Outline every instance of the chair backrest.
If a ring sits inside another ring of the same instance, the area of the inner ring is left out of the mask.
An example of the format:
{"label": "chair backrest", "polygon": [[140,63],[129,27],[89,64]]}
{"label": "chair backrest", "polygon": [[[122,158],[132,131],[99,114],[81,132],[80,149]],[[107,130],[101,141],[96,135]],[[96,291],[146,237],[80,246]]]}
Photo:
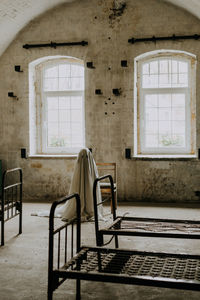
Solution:
{"label": "chair backrest", "polygon": [[115,162],[104,162],[106,163],[102,162],[98,162],[97,164],[96,162],[97,170],[98,168],[99,177],[102,176],[106,175],[108,174],[112,176],[114,183],[116,183],[117,179],[117,167]]}

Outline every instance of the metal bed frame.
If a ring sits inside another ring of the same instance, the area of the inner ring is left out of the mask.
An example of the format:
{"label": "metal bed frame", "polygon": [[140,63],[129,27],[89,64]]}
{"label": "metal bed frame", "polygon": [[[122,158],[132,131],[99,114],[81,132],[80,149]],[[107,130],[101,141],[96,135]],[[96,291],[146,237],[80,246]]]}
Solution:
{"label": "metal bed frame", "polygon": [[[5,245],[4,244],[4,240],[5,222],[19,215],[19,234],[23,233],[22,232],[22,169],[20,168],[16,168],[4,171],[2,179],[2,187],[0,203],[0,211],[1,233],[1,246]],[[13,181],[14,179],[14,183],[9,183]]]}
{"label": "metal bed frame", "polygon": [[[95,179],[93,187],[94,208],[95,224],[95,228],[96,240],[97,246],[103,246],[109,244],[115,236],[115,247],[118,248],[119,244],[118,240],[118,236],[133,236],[150,237],[171,238],[194,239],[200,239],[200,221],[183,220],[173,219],[149,218],[135,217],[121,216],[117,216],[116,211],[115,199],[114,194],[114,187],[113,180],[111,175],[106,175]],[[113,210],[112,211],[112,215],[113,221],[109,226],[100,229],[99,222],[98,210],[98,206],[103,204],[107,199],[97,204],[97,196],[96,192],[97,186],[101,180],[109,179],[111,188],[111,198]],[[104,238],[105,234],[106,236],[111,235],[112,237],[108,242],[104,243]]]}
{"label": "metal bed frame", "polygon": [[[200,291],[200,255],[194,255],[138,251],[119,249],[111,249],[100,247],[81,247],[81,232],[80,199],[78,194],[74,194],[55,202],[51,205],[49,224],[49,246],[48,269],[48,300],[52,300],[54,291],[67,279],[76,279],[76,300],[81,300],[81,280],[115,283],[149,286]],[[54,213],[57,206],[75,197],[77,208],[77,218],[70,223],[65,223],[55,228],[54,221]],[[74,250],[75,241],[74,240],[74,226],[76,223],[76,249]],[[71,225],[71,234],[67,229]],[[68,259],[69,251],[72,257]],[[66,242],[71,238],[71,243]]]}

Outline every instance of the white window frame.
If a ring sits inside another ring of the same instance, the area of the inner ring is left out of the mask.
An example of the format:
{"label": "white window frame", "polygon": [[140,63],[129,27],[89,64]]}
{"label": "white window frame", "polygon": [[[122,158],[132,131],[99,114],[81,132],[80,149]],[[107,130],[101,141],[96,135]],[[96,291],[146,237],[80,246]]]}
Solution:
{"label": "white window frame", "polygon": [[[30,85],[30,107],[29,111],[30,115],[30,155],[73,155],[79,153],[81,148],[85,147],[85,102],[84,98],[85,82],[84,85],[84,90],[54,91],[43,91],[43,75],[45,70],[50,67],[54,66],[58,64],[69,62],[71,64],[78,64],[84,66],[83,61],[79,59],[71,57],[58,57],[49,57],[37,60],[30,65],[29,79],[29,83],[32,87]],[[78,147],[47,147],[47,119],[46,108],[47,102],[46,100],[48,96],[82,96],[82,121],[83,119],[82,128],[83,144]]]}
{"label": "white window frame", "polygon": [[[143,54],[135,58],[134,79],[134,156],[160,157],[183,156],[196,156],[196,151],[195,147],[196,141],[196,118],[195,95],[195,91],[196,83],[195,85],[196,73],[196,56],[192,54],[183,51],[165,50],[160,50]],[[185,108],[186,116],[185,122],[186,132],[186,146],[183,148],[173,147],[165,148],[153,147],[149,148],[145,147],[144,138],[145,116],[144,98],[147,93],[158,94],[161,93],[176,93],[180,92],[185,94],[186,104]],[[183,61],[188,62],[189,88],[142,88],[142,64],[158,59],[159,58],[174,58]]]}

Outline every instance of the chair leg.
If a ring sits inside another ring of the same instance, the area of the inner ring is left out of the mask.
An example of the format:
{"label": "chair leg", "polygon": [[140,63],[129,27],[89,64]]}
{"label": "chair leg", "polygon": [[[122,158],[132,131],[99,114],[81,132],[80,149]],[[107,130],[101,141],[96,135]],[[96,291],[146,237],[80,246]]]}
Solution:
{"label": "chair leg", "polygon": [[53,290],[50,286],[49,284],[48,289],[48,295],[47,299],[49,300],[53,300]]}
{"label": "chair leg", "polygon": [[[115,207],[117,210],[117,192],[115,191],[114,193],[115,197],[114,201],[115,199]],[[111,213],[113,213],[113,209],[112,200],[111,198]]]}
{"label": "chair leg", "polygon": [[2,220],[1,223],[1,246],[4,246],[4,220]]}

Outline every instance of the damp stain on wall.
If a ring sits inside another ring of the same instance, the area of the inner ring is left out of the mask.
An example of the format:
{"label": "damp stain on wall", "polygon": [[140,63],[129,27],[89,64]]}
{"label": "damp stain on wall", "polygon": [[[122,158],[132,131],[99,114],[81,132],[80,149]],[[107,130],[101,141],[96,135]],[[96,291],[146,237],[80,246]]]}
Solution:
{"label": "damp stain on wall", "polygon": [[112,6],[111,10],[110,8],[111,14],[110,12],[109,18],[112,22],[113,21],[117,18],[122,16],[124,12],[125,8],[126,10],[127,5],[125,1],[113,1]]}

